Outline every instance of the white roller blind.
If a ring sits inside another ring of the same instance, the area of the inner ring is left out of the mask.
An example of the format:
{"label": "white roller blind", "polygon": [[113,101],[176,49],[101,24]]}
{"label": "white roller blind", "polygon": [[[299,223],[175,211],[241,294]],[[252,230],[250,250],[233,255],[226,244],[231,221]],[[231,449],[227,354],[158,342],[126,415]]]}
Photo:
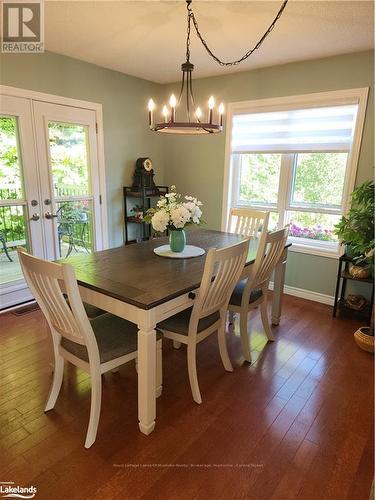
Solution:
{"label": "white roller blind", "polygon": [[232,152],[236,153],[259,152],[298,152],[321,151],[349,151],[351,147],[357,113],[358,105],[343,105],[327,107],[302,109],[294,109],[283,111],[233,115],[232,140]]}

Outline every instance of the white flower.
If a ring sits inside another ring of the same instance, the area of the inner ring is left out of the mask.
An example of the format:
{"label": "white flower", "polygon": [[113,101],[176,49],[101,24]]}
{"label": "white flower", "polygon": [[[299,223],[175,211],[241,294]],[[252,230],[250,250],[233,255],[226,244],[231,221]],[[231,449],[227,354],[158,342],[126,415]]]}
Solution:
{"label": "white flower", "polygon": [[184,207],[190,212],[191,218],[191,219],[194,223],[199,224],[201,216],[202,216],[202,212],[198,205],[193,201],[188,201],[183,204]]}
{"label": "white flower", "polygon": [[159,232],[163,232],[169,227],[177,229],[183,229],[188,224],[200,224],[200,220],[202,215],[202,211],[200,207],[202,203],[192,196],[185,196],[183,202],[181,194],[177,193],[175,186],[171,186],[171,191],[159,199],[156,205],[156,207],[147,212],[147,216],[151,216],[151,224],[155,231]]}
{"label": "white flower", "polygon": [[167,200],[163,197],[161,197],[157,203],[157,207],[161,208],[165,206],[167,204]]}
{"label": "white flower", "polygon": [[166,230],[170,220],[169,215],[167,211],[163,209],[158,210],[153,216],[151,220],[152,226],[156,232],[163,232]]}
{"label": "white flower", "polygon": [[185,224],[190,221],[191,215],[189,210],[182,205],[178,207],[171,211],[170,215],[173,226],[177,229],[181,229],[184,228]]}
{"label": "white flower", "polygon": [[190,196],[185,196],[185,198],[187,201],[191,201],[192,202],[196,205],[198,206],[202,206],[202,202],[198,201],[197,198]]}

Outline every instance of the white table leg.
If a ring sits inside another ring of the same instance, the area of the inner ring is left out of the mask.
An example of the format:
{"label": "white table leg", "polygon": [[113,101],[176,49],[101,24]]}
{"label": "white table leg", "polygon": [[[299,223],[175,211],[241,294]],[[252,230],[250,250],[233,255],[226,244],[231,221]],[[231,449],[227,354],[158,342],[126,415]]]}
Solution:
{"label": "white table leg", "polygon": [[139,428],[141,432],[147,435],[153,431],[155,426],[156,410],[156,332],[154,328],[146,327],[142,325],[138,325],[139,330],[138,335],[138,408]]}
{"label": "white table leg", "polygon": [[285,273],[287,258],[287,249],[285,249],[281,258],[275,269],[274,278],[274,286],[272,308],[272,312],[271,317],[273,325],[278,325],[280,321],[281,314],[283,293],[285,280]]}

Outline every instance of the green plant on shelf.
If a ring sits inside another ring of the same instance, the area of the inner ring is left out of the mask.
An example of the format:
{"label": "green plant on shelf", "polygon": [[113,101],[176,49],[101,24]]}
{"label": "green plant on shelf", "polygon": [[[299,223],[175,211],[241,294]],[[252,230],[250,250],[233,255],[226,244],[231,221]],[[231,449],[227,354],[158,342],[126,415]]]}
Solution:
{"label": "green plant on shelf", "polygon": [[355,263],[364,267],[369,268],[371,275],[374,276],[374,249],[375,245],[374,232],[374,215],[375,205],[374,201],[375,185],[373,181],[366,181],[355,189],[352,193],[352,203],[349,212],[343,216],[337,225],[335,225],[335,232],[339,238],[341,243],[349,246]]}

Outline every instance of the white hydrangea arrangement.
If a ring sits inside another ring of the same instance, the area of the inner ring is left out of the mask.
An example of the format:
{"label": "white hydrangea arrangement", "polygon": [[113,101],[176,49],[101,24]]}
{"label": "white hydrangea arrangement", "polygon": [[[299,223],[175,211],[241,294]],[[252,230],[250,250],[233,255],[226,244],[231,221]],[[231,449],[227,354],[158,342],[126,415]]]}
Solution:
{"label": "white hydrangea arrangement", "polygon": [[201,208],[202,204],[197,198],[190,196],[186,196],[183,198],[181,194],[177,193],[175,186],[171,186],[170,192],[163,196],[161,196],[155,208],[152,208],[148,210],[143,220],[146,222],[151,222],[153,229],[157,232],[163,232],[167,230],[183,230],[187,225],[196,224],[198,225],[202,223],[201,216],[202,216],[202,212]]}

